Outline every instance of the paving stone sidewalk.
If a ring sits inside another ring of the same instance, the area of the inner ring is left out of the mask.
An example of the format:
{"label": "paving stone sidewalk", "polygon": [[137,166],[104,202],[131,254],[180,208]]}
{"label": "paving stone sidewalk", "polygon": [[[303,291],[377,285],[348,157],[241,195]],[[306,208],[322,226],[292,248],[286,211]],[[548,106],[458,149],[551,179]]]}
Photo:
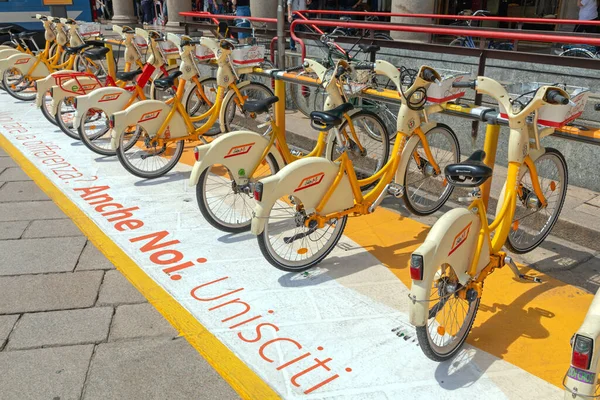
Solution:
{"label": "paving stone sidewalk", "polygon": [[5,152],[0,149],[0,372],[0,396],[1,400],[141,399],[236,399],[238,395],[208,364],[87,239],[72,222],[36,185]]}

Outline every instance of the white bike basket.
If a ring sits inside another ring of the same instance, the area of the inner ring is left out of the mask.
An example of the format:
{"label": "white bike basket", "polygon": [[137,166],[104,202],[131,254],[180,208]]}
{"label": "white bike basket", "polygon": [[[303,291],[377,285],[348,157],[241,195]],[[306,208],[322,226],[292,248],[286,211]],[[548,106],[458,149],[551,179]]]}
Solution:
{"label": "white bike basket", "polygon": [[148,43],[146,41],[142,36],[137,35],[135,36],[134,37],[134,42],[138,49],[142,49],[143,50],[147,48],[148,47]]}
{"label": "white bike basket", "polygon": [[179,50],[177,46],[171,41],[167,40],[162,41],[158,42],[159,46],[158,46],[161,53],[164,59],[166,60],[179,58]]}
{"label": "white bike basket", "polygon": [[209,48],[205,46],[198,44],[196,46],[195,55],[198,60],[207,62],[211,60],[215,59],[215,55],[213,51]]}
{"label": "white bike basket", "polygon": [[453,88],[452,83],[468,79],[471,74],[470,73],[444,69],[435,69],[442,77],[440,84],[434,82],[429,87],[427,91],[427,100],[432,103],[444,103],[461,97],[465,95],[465,91],[464,88]]}
{"label": "white bike basket", "polygon": [[[518,100],[521,104],[526,104],[533,99],[538,88],[542,86],[556,86],[566,91],[570,95],[571,99],[575,106],[569,104],[565,105],[545,105],[538,110],[538,123],[539,125],[557,128],[567,124],[580,117],[584,111],[590,93],[588,88],[558,84],[534,82],[529,83],[518,83],[505,86],[510,96],[511,100]],[[500,117],[504,119],[508,118],[506,111],[502,105],[499,105]]]}
{"label": "white bike basket", "polygon": [[245,67],[249,67],[258,66],[264,61],[265,53],[265,47],[258,45],[244,45],[242,46],[238,46],[232,51],[231,56],[232,63],[236,66]]}
{"label": "white bike basket", "polygon": [[78,21],[77,26],[78,26],[78,30],[80,34],[83,38],[87,38],[91,37],[98,36],[101,34],[101,24],[97,23],[81,22]]}

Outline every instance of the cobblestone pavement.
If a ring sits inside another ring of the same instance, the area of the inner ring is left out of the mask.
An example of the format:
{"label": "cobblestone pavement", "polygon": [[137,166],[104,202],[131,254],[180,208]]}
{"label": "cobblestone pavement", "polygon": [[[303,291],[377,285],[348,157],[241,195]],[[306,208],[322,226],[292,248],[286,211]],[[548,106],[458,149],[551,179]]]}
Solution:
{"label": "cobblestone pavement", "polygon": [[4,400],[42,399],[51,400],[84,399],[237,399],[236,393],[188,343],[87,239],[68,217],[51,201],[5,152],[0,149],[0,372],[0,397]]}

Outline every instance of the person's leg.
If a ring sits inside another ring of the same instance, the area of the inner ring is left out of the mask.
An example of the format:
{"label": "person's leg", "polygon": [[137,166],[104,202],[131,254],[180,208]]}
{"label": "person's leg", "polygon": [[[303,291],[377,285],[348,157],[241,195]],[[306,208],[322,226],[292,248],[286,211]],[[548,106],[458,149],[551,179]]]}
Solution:
{"label": "person's leg", "polygon": [[[243,17],[251,17],[250,6],[240,6],[242,7],[237,7],[236,12],[236,16]],[[249,21],[244,19],[236,19],[236,27],[250,28],[251,26]],[[238,39],[240,43],[245,43],[247,38],[251,37],[251,34],[246,32],[238,32]]]}

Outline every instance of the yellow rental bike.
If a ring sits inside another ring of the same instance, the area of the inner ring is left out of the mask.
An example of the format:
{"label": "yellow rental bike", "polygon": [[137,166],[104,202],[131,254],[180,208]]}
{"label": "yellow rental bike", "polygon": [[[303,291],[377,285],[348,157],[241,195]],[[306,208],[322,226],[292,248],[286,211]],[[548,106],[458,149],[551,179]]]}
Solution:
{"label": "yellow rental bike", "polygon": [[[169,104],[156,100],[143,101],[131,106],[124,111],[116,113],[111,117],[112,134],[111,143],[121,163],[127,171],[136,176],[147,179],[160,177],[168,172],[177,164],[183,153],[185,141],[196,141],[228,131],[236,115],[236,110],[244,105],[246,101],[272,97],[273,93],[269,88],[256,82],[238,82],[238,74],[248,72],[243,69],[236,69],[229,57],[235,46],[227,40],[218,41],[205,37],[195,40],[188,37],[177,38],[171,34],[173,42],[178,40],[181,49],[182,63],[179,70],[167,78],[154,81],[155,86],[164,90],[172,90],[175,78],[181,77],[173,101]],[[212,101],[198,78],[199,73],[192,56],[196,45],[207,47],[214,53],[217,59],[216,92]],[[204,106],[198,116],[190,116],[186,109],[189,101],[201,102]],[[258,115],[249,115],[245,122],[256,126]],[[186,92],[186,82],[192,82],[194,90]],[[123,134],[133,128],[134,134]],[[219,126],[214,128],[218,120]],[[190,93],[186,100],[186,93]]]}
{"label": "yellow rental bike", "polygon": [[[554,132],[554,127],[542,127],[543,115],[563,121],[562,117],[572,113],[576,105],[564,90],[555,86],[541,86],[528,101],[518,101],[510,96],[503,86],[490,78],[478,77],[475,81],[461,82],[456,85],[473,88],[479,93],[489,95],[499,103],[503,112],[486,113],[484,117],[489,123],[486,135],[485,151],[477,151],[465,161],[445,167],[445,177],[450,185],[474,189],[471,195],[462,200],[471,201],[469,208],[455,208],[443,215],[433,226],[423,244],[412,253],[410,263],[411,289],[410,322],[416,327],[418,342],[425,355],[436,361],[444,361],[455,355],[468,336],[479,307],[485,280],[495,269],[508,265],[518,279],[531,282],[540,282],[539,278],[521,273],[513,260],[502,251],[511,231],[518,229],[515,211],[518,202],[525,201],[529,211],[545,218],[545,223],[534,233],[538,245],[549,233],[560,213],[567,189],[567,167],[564,157],[556,150],[542,147],[540,139]],[[495,219],[489,224],[486,211],[487,205],[481,194],[482,190],[488,192],[492,174],[493,159],[499,135],[498,114],[505,114],[510,128],[508,148],[508,175],[497,206]],[[530,191],[523,183],[523,176],[529,177],[533,187]]]}
{"label": "yellow rental bike", "polygon": [[[261,180],[255,187],[255,198],[260,199],[257,204],[252,222],[252,232],[258,236],[258,243],[264,257],[277,268],[286,271],[303,271],[322,261],[333,249],[341,237],[349,215],[360,215],[372,213],[388,193],[396,197],[403,197],[408,208],[422,216],[432,213],[441,207],[451,194],[453,188],[445,183],[442,173],[444,167],[460,160],[459,143],[453,131],[447,126],[429,121],[428,116],[443,109],[443,104],[426,105],[429,86],[442,79],[434,69],[424,66],[414,75],[408,70],[398,70],[393,64],[380,60],[371,66],[378,74],[386,75],[397,87],[402,103],[398,114],[397,135],[389,160],[373,175],[360,179],[355,172],[356,166],[348,155],[358,150],[351,140],[340,135],[337,127],[341,122],[338,116],[329,112],[313,112],[311,116],[313,123],[323,130],[335,132],[336,161],[315,158],[298,161],[285,167],[275,175]],[[373,188],[364,194],[360,188],[375,183]],[[408,82],[411,86],[407,88],[402,84]]]}
{"label": "yellow rental bike", "polygon": [[[256,182],[279,171],[283,166],[305,158],[323,156],[332,160],[337,159],[336,137],[331,131],[314,127],[319,133],[314,148],[306,154],[291,148],[286,138],[286,132],[282,117],[285,112],[285,102],[279,99],[285,97],[283,80],[278,79],[275,84],[279,97],[272,97],[259,101],[248,102],[243,106],[246,113],[266,115],[268,130],[265,134],[251,131],[240,131],[227,134],[206,145],[195,147],[196,162],[190,177],[190,186],[196,186],[196,195],[199,208],[206,220],[213,226],[223,231],[235,233],[249,230],[255,205],[253,194]],[[354,110],[351,104],[347,103],[342,89],[344,75],[364,66],[359,64],[353,65],[340,61],[334,68],[329,70],[315,61],[306,59],[302,68],[307,72],[314,72],[319,78],[320,86],[329,94],[324,104],[328,112],[340,118],[339,133],[346,143],[351,143],[353,150],[349,152],[357,174],[366,177],[373,176],[386,162],[389,155],[389,139],[385,124],[376,114],[363,110]],[[278,70],[274,75],[284,77],[289,74]],[[278,117],[274,118],[270,111],[272,104]]]}

